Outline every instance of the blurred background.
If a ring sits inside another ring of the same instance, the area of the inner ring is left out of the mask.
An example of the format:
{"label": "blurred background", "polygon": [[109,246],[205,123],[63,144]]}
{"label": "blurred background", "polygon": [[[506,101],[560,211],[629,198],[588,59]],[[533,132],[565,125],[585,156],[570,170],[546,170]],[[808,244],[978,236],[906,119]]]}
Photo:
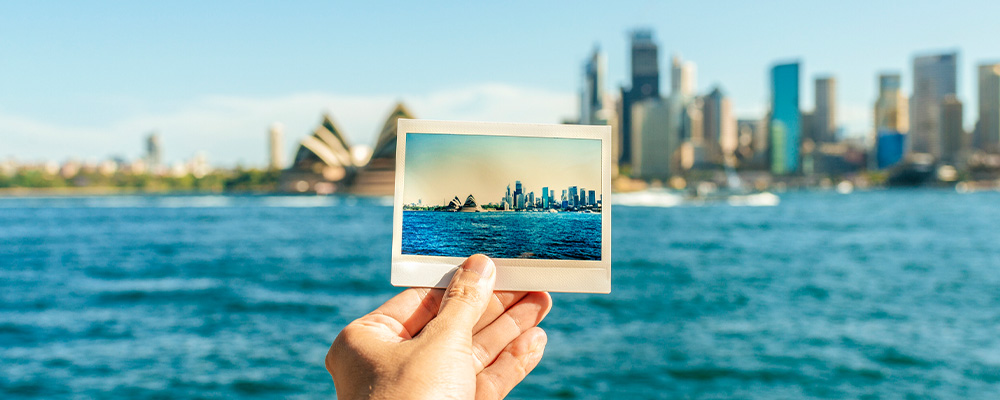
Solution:
{"label": "blurred background", "polygon": [[611,125],[613,133],[613,292],[609,295],[555,294],[555,309],[542,325],[550,335],[546,358],[510,397],[585,399],[626,395],[639,398],[994,398],[1000,389],[1000,279],[994,272],[1000,249],[994,233],[1000,216],[1000,53],[995,2],[844,2],[833,4],[791,2],[703,4],[672,2],[457,4],[279,2],[7,3],[0,6],[0,296],[0,393],[6,398],[329,398],[335,391],[321,361],[340,328],[399,292],[388,283],[397,118]]}

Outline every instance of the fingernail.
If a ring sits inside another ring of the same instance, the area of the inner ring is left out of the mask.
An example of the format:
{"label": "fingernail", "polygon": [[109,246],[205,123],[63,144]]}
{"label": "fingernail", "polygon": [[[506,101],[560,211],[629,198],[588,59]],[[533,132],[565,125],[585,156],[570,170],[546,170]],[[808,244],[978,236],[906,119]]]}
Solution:
{"label": "fingernail", "polygon": [[471,257],[464,263],[463,268],[467,271],[475,272],[480,275],[480,279],[484,280],[492,277],[495,270],[494,262],[490,258],[483,255],[475,255]]}

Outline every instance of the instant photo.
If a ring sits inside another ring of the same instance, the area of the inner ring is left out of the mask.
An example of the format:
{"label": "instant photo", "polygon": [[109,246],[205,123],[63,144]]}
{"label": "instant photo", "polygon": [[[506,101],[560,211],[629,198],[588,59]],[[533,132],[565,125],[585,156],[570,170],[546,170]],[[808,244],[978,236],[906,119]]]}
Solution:
{"label": "instant photo", "polygon": [[497,290],[527,290],[605,292],[610,291],[610,220],[609,127],[596,126],[482,123],[400,120],[398,127],[392,282],[399,286],[446,286],[451,274],[464,258],[480,252],[494,259],[498,268]]}

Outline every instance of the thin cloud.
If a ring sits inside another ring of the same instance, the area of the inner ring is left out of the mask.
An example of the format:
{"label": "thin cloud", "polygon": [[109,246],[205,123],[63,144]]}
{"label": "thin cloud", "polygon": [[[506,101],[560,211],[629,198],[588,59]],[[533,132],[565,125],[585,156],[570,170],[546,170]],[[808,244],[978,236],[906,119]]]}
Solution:
{"label": "thin cloud", "polygon": [[323,92],[299,93],[272,97],[204,96],[166,112],[139,113],[96,126],[72,126],[0,113],[0,157],[15,157],[22,160],[94,159],[117,155],[133,158],[141,156],[144,137],[155,130],[160,133],[166,159],[172,161],[184,160],[203,150],[213,163],[224,165],[240,162],[250,165],[263,165],[267,156],[267,130],[273,122],[284,124],[286,155],[290,158],[298,141],[310,133],[319,123],[324,112],[330,113],[347,138],[356,145],[371,145],[396,101],[403,101],[417,117],[432,119],[555,123],[572,114],[576,107],[575,94],[500,84],[482,84],[469,87],[406,95],[343,95]]}

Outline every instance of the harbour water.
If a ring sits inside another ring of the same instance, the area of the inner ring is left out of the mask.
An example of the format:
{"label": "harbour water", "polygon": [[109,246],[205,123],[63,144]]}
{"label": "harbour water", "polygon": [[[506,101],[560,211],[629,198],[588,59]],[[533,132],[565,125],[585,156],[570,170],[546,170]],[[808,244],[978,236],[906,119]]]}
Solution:
{"label": "harbour water", "polygon": [[[710,206],[657,208],[613,207],[613,290],[610,295],[554,294],[555,308],[541,326],[550,334],[546,355],[537,369],[511,394],[511,398],[544,399],[663,398],[978,398],[996,398],[1000,392],[1000,256],[1000,193],[958,194],[947,190],[856,192],[847,196],[829,192],[786,193],[777,207]],[[163,197],[0,199],[0,398],[330,398],[335,389],[322,364],[328,345],[343,326],[400,291],[388,285],[392,201],[326,197]]]}
{"label": "harbour water", "polygon": [[401,249],[403,254],[464,257],[479,253],[492,257],[570,260],[601,260],[601,213],[563,212],[458,212],[404,211],[403,216]]}

